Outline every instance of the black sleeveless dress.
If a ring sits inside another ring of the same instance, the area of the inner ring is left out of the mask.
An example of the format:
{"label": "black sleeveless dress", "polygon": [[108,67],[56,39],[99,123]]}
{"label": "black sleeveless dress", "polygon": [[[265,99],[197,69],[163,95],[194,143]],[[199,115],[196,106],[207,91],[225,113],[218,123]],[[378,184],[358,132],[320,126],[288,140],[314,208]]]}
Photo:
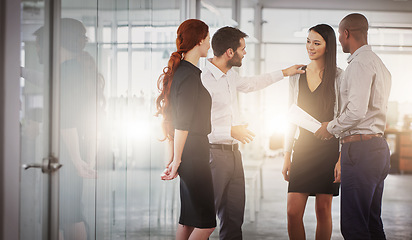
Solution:
{"label": "black sleeveless dress", "polygon": [[202,84],[200,76],[201,70],[189,62],[182,60],[174,75],[170,93],[170,100],[172,108],[174,129],[188,131],[188,136],[186,140],[182,154],[182,160],[178,170],[180,181],[181,212],[179,220],[179,224],[201,228],[212,228],[216,226],[216,219],[214,203],[214,195],[212,177],[209,162],[210,153],[208,135],[211,131],[211,107],[212,101],[209,93]]}
{"label": "black sleeveless dress", "polygon": [[[317,194],[333,194],[333,196],[339,196],[339,183],[333,183],[334,179],[334,169],[339,157],[339,140],[333,137],[331,140],[323,141],[315,137],[313,133],[300,127],[299,137],[295,142],[290,171],[290,177],[289,181],[288,192],[309,193],[310,196],[314,196]],[[312,92],[309,88],[307,83],[306,74],[301,74],[299,81],[299,89],[297,105],[320,122],[327,122],[332,120],[334,116],[334,104],[331,104],[329,108],[325,111],[322,104],[324,100],[321,95],[321,91],[324,86],[323,82]],[[326,101],[335,101],[333,98]]]}

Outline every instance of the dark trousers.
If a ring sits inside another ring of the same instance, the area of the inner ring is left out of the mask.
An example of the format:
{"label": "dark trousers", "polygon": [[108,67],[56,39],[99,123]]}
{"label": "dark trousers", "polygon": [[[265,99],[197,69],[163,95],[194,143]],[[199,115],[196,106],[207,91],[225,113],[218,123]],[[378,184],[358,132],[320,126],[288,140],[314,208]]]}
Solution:
{"label": "dark trousers", "polygon": [[353,142],[343,144],[341,154],[341,231],[344,238],[349,240],[356,239],[386,239],[381,218],[381,210],[384,181],[389,171],[390,155],[387,143],[384,138],[373,138],[366,141]]}
{"label": "dark trousers", "polygon": [[215,200],[215,208],[220,221],[220,231],[219,236],[221,240],[238,240],[242,239],[242,226],[244,218],[245,200],[245,182],[241,154],[239,150],[234,151],[217,149],[210,149],[210,165],[212,174]]}

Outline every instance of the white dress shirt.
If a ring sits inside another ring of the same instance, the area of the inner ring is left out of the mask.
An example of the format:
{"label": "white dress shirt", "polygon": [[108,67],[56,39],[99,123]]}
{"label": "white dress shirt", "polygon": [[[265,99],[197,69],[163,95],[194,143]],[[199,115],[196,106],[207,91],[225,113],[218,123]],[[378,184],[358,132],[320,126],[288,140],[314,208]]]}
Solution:
{"label": "white dress shirt", "polygon": [[328,131],[338,137],[344,137],[355,134],[383,134],[386,126],[386,116],[388,100],[391,87],[391,74],[378,56],[374,53],[369,45],[364,45],[355,51],[348,59],[349,64],[344,74],[341,84],[339,98],[339,112],[338,117],[331,121],[327,127]]}
{"label": "white dress shirt", "polygon": [[250,77],[242,77],[235,71],[231,69],[225,74],[207,59],[205,68],[202,71],[201,79],[203,84],[210,94],[212,98],[211,120],[212,130],[210,134],[208,135],[210,143],[217,144],[234,144],[238,142],[231,137],[231,127],[242,124],[238,107],[237,91],[246,93],[259,90],[283,79],[283,74],[281,70],[271,73]]}

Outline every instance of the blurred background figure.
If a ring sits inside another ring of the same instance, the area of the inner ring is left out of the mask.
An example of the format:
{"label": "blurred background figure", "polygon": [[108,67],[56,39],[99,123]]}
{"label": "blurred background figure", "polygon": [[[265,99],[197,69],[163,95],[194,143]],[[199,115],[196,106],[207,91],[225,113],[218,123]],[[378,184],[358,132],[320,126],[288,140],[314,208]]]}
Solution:
{"label": "blurred background figure", "polygon": [[88,239],[89,233],[89,227],[84,217],[84,211],[82,199],[84,178],[96,178],[95,163],[96,165],[96,155],[100,138],[96,120],[99,114],[103,112],[105,103],[102,92],[104,87],[103,79],[97,71],[95,60],[88,52],[84,51],[87,41],[86,30],[83,24],[78,20],[67,18],[61,19],[61,49],[60,53],[61,65],[60,92],[61,110],[60,114],[61,124],[61,163],[64,165],[60,171],[60,224],[62,233],[64,240],[79,239]]}

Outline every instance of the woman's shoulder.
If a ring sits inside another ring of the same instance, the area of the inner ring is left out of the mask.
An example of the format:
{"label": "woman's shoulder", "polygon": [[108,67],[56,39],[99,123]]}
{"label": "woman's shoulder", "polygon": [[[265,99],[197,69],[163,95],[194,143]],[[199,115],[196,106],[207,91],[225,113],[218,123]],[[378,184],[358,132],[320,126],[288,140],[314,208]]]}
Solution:
{"label": "woman's shoulder", "polygon": [[185,86],[188,82],[191,85],[196,85],[197,87],[197,83],[201,82],[200,74],[195,71],[192,70],[194,69],[187,68],[184,66],[179,66],[175,73],[173,77],[173,84],[180,87],[180,86],[184,84]]}
{"label": "woman's shoulder", "polygon": [[[291,84],[293,84],[300,79],[300,77],[302,74],[297,73],[297,74],[290,76],[289,75],[289,80]],[[306,70],[307,66],[306,64],[305,66],[304,66],[298,69],[302,70]]]}
{"label": "woman's shoulder", "polygon": [[184,60],[182,60],[176,70],[175,74],[177,73],[185,75],[192,75],[192,74],[196,75],[200,75],[201,71],[198,67]]}

